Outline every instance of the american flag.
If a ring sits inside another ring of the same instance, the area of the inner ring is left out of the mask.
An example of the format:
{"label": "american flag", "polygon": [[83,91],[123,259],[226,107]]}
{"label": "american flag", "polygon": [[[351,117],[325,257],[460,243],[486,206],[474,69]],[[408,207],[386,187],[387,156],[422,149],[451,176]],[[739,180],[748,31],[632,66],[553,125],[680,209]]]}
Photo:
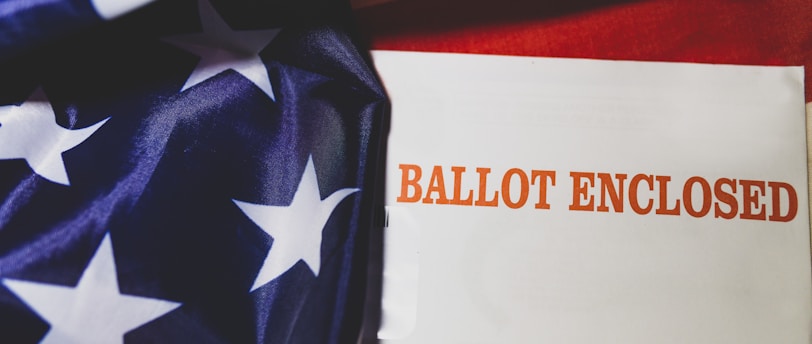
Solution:
{"label": "american flag", "polygon": [[0,297],[0,343],[141,343],[343,343],[356,341],[361,324],[369,230],[372,225],[377,165],[386,101],[377,80],[347,32],[346,5],[336,1],[267,1],[233,0],[146,1],[10,0],[0,3]]}

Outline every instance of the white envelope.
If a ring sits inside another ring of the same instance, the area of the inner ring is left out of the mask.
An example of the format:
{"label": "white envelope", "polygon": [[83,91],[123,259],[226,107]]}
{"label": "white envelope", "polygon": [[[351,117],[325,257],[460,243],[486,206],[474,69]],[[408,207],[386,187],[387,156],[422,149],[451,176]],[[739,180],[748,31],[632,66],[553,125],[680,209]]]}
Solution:
{"label": "white envelope", "polygon": [[812,300],[803,78],[802,67],[768,67],[564,59],[375,51],[372,57],[392,101],[391,130],[388,141],[385,203],[390,211],[385,235],[382,313],[378,335],[383,343],[809,343],[812,336]]}

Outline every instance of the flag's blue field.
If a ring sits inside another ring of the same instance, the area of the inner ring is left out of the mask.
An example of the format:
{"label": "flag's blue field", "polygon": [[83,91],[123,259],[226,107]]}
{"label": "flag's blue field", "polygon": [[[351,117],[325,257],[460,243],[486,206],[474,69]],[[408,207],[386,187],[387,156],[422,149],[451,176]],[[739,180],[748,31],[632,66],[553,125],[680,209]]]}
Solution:
{"label": "flag's blue field", "polygon": [[345,6],[325,1],[159,1],[140,7],[144,1],[12,0],[0,2],[0,333],[0,342],[43,343],[346,343],[358,338],[366,281],[368,233],[372,223],[378,155],[386,106],[382,89],[346,31]]}

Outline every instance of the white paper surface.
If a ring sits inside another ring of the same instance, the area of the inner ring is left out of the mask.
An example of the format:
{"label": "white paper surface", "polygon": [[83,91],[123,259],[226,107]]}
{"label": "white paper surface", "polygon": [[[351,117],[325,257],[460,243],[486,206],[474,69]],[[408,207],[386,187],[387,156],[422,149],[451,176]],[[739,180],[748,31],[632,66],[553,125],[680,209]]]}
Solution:
{"label": "white paper surface", "polygon": [[[379,336],[386,343],[810,343],[812,318],[803,73],[800,67],[755,67],[417,53],[375,51],[373,58],[393,103],[387,160],[386,205],[398,214],[385,231],[384,307]],[[616,187],[623,178],[622,199],[615,207],[610,189],[604,192],[598,173],[607,173]],[[664,212],[681,200],[680,215],[657,215],[661,189],[666,191]],[[547,179],[545,200],[541,195],[542,177],[532,178],[534,171],[555,171],[555,184]],[[589,196],[596,210],[604,197],[605,212],[570,209],[586,206]],[[446,199],[464,204],[470,191],[472,205],[439,204],[443,185]],[[592,187],[579,188],[587,179],[573,179],[572,172],[594,176]],[[497,206],[475,206],[473,202],[490,200],[498,191]],[[483,192],[477,168],[490,168]],[[791,193],[793,189],[796,211],[790,219]],[[638,175],[636,193],[629,190],[632,179]],[[435,165],[442,171],[444,184],[438,182]],[[466,168],[456,179],[452,166]],[[416,182],[414,166],[421,168],[422,178]],[[652,207],[649,213],[634,211],[646,207],[650,199]],[[656,176],[671,178],[664,188]],[[419,201],[416,195],[415,182],[422,188]],[[703,180],[707,182],[710,192],[704,197]],[[776,213],[771,195],[778,192]],[[432,205],[422,202],[428,190]],[[686,181],[690,204],[685,204]],[[721,178],[721,192],[714,190]],[[528,176],[522,191],[522,175]],[[550,209],[536,208],[546,202]]]}

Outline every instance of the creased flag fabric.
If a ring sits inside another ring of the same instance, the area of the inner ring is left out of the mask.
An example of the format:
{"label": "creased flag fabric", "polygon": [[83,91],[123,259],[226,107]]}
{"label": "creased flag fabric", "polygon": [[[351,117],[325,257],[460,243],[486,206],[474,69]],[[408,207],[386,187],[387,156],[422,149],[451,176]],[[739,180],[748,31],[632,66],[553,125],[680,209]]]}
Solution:
{"label": "creased flag fabric", "polygon": [[619,60],[663,61],[756,65],[805,66],[806,86],[806,102],[812,102],[812,7],[812,1],[804,0],[743,1],[733,0],[583,0],[561,1],[507,0],[497,3],[487,0],[410,0],[406,1],[386,1],[382,4],[358,9],[356,17],[363,33],[367,36],[373,49],[403,50],[530,56],[589,58]]}
{"label": "creased flag fabric", "polygon": [[347,4],[327,1],[150,1],[118,2],[73,0],[11,1],[0,3],[0,249],[0,342],[29,343],[343,343],[356,341],[362,320],[368,238],[374,212],[377,159],[387,105],[379,83],[347,32]]}

